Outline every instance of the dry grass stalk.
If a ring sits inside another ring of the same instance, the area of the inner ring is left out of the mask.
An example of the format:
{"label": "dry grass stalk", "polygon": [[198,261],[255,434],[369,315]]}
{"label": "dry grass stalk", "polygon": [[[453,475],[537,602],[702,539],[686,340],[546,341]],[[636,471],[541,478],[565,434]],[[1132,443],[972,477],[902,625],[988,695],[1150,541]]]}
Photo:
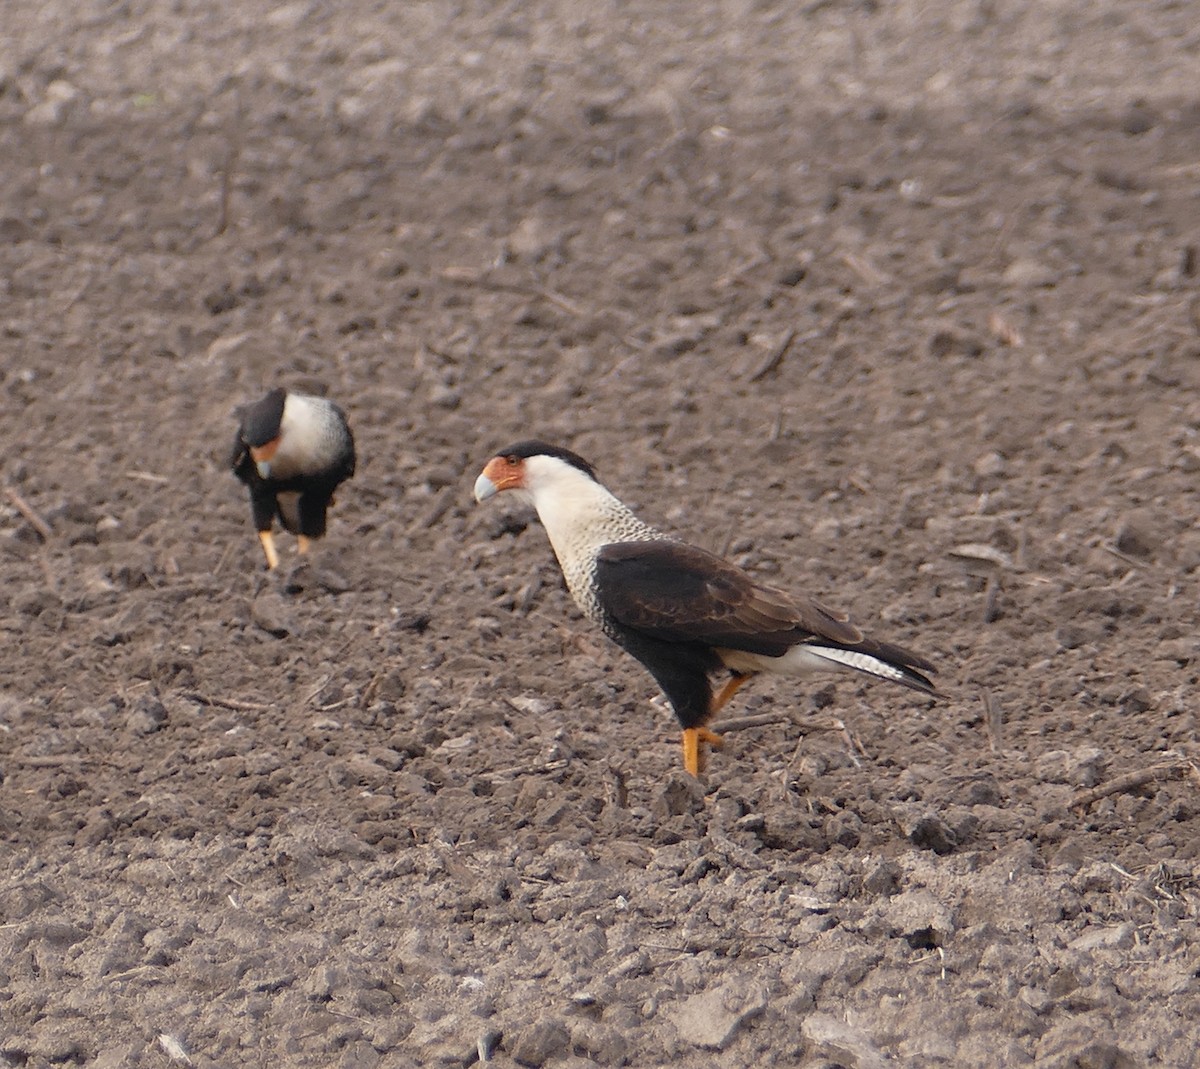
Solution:
{"label": "dry grass stalk", "polygon": [[5,493],[11,503],[32,527],[43,541],[49,542],[53,535],[52,529],[42,516],[14,489],[10,487],[5,487]]}

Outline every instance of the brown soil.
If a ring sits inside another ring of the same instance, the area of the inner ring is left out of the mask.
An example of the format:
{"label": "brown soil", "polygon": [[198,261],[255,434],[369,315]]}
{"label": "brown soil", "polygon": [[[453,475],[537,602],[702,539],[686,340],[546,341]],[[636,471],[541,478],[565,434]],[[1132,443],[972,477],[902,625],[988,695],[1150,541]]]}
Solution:
{"label": "brown soil", "polygon": [[[1191,2],[704,3],[176,3],[48,2],[5,9],[0,75],[0,1066],[194,1066],[673,1065],[1180,1067],[1195,1063],[1200,1015],[1200,808],[1195,770],[1200,373],[1198,4]],[[942,702],[848,676],[814,688],[758,681],[729,714],[787,713],[792,721],[733,731],[701,787],[681,774],[674,722],[640,667],[604,643],[571,606],[538,525],[500,500],[477,509],[469,487],[494,449],[532,433],[574,446],[641,514],[783,585],[853,611],[862,624],[937,661]],[[361,458],[311,566],[265,576],[242,489],[224,466],[235,406],[276,383],[328,390],[350,413]]]}

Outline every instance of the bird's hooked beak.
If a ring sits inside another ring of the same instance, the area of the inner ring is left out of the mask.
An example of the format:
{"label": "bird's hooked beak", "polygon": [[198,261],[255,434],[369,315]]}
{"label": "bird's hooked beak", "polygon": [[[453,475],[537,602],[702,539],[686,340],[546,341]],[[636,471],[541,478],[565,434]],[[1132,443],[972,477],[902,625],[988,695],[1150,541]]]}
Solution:
{"label": "bird's hooked beak", "polygon": [[474,495],[477,502],[481,503],[504,490],[520,488],[524,486],[524,463],[520,459],[497,456],[490,460],[476,480],[474,486]]}
{"label": "bird's hooked beak", "polygon": [[251,447],[249,451],[251,456],[255,463],[259,476],[265,480],[270,478],[271,470],[271,462],[279,446],[279,439],[277,438],[258,447]]}

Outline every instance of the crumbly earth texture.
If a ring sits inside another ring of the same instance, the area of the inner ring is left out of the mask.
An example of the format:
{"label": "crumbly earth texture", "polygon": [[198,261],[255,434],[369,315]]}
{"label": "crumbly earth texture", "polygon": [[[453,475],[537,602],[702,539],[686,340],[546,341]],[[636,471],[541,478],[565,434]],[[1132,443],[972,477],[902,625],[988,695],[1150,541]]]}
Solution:
{"label": "crumbly earth texture", "polygon": [[[4,8],[0,75],[0,1066],[587,1066],[1182,1066],[1195,1064],[1200,1028],[1200,785],[1196,736],[1200,313],[1200,6],[1192,0],[1018,2],[480,2],[48,0]],[[537,522],[503,498],[475,507],[471,481],[497,447],[535,435],[576,448],[645,519],[734,559],[767,582],[815,596],[939,664],[940,702],[858,677],[753,683],[725,715],[760,718],[731,732],[701,784],[682,775],[677,729],[647,675],[590,628],[570,603]],[[361,459],[308,563],[282,534],[283,568],[265,575],[243,490],[225,467],[237,406],[275,384],[327,392],[348,410]]]}

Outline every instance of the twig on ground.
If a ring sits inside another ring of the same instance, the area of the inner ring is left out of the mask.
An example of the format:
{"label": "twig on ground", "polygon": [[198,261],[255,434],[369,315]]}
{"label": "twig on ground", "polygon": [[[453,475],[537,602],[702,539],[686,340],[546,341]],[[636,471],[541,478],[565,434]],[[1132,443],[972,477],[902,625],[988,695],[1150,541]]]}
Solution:
{"label": "twig on ground", "polygon": [[529,284],[511,283],[490,278],[484,273],[472,269],[450,266],[440,272],[441,277],[447,281],[460,284],[476,285],[499,291],[539,297],[560,308],[573,316],[580,317],[585,314],[583,309],[566,297],[544,286],[535,283]]}
{"label": "twig on ground", "polygon": [[748,377],[749,383],[757,382],[769,375],[779,367],[795,341],[798,333],[795,328],[789,328],[778,345],[769,353],[767,357]]}
{"label": "twig on ground", "polygon": [[568,766],[569,759],[559,759],[532,765],[526,764],[512,766],[483,774],[482,778],[489,780],[494,780],[516,775],[544,774],[560,770]]}
{"label": "twig on ground", "polygon": [[1182,758],[1178,758],[1173,761],[1164,762],[1120,776],[1106,784],[1082,792],[1076,795],[1069,804],[1070,808],[1084,807],[1111,795],[1133,791],[1155,781],[1177,777],[1197,771],[1196,766],[1191,762]]}
{"label": "twig on ground", "polygon": [[[869,759],[869,755],[860,739],[839,719],[834,719],[830,727],[841,732],[845,741],[850,749],[852,761],[854,750],[863,757]],[[854,761],[857,768],[858,762]]]}
{"label": "twig on ground", "polygon": [[138,470],[129,470],[124,473],[127,478],[152,483],[159,485],[168,485],[171,481],[169,478],[155,473]]}
{"label": "twig on ground", "polygon": [[10,755],[12,760],[23,766],[33,768],[52,768],[64,765],[80,764],[97,759],[80,755],[50,755],[26,756],[18,753]]}
{"label": "twig on ground", "polygon": [[359,709],[366,709],[374,698],[384,674],[384,670],[377,671],[367,685],[360,694],[358,700],[358,705]]}
{"label": "twig on ground", "polygon": [[214,578],[219,575],[225,566],[234,549],[234,543],[231,539],[226,545],[219,560],[212,573]]}
{"label": "twig on ground", "polygon": [[999,599],[1001,584],[998,575],[992,575],[986,580],[984,609],[983,614],[983,623],[988,624],[995,622],[999,615]]}
{"label": "twig on ground", "polygon": [[268,704],[251,702],[235,699],[204,695],[194,691],[182,692],[182,697],[206,706],[224,708],[235,711],[248,712],[260,712],[267,711],[272,707]]}
{"label": "twig on ground", "polygon": [[409,524],[406,532],[410,537],[422,530],[430,529],[437,525],[443,517],[456,502],[456,495],[447,488],[443,488],[437,492],[431,505],[424,513],[417,516]]}
{"label": "twig on ground", "polygon": [[792,721],[792,717],[786,713],[768,713],[741,717],[722,721],[716,721],[711,725],[712,729],[722,734],[731,731],[736,731]]}
{"label": "twig on ground", "polygon": [[227,150],[219,175],[220,184],[219,189],[218,216],[213,237],[219,237],[225,233],[230,223],[232,196],[236,173],[242,152],[244,136],[244,110],[240,93],[234,91],[234,113],[228,133]]}
{"label": "twig on ground", "polygon": [[1003,732],[1004,720],[1002,707],[991,691],[986,690],[981,693],[981,699],[986,713],[985,728],[987,733],[990,749],[995,753],[1003,748]]}
{"label": "twig on ground", "polygon": [[5,487],[5,493],[11,503],[34,529],[43,541],[50,541],[53,536],[53,530],[41,515],[12,487]]}
{"label": "twig on ground", "polygon": [[849,267],[868,285],[875,286],[883,285],[890,281],[889,276],[878,268],[863,256],[853,253],[847,252],[842,254],[842,260]]}
{"label": "twig on ground", "polygon": [[1111,555],[1134,569],[1138,569],[1144,567],[1144,562],[1137,559],[1125,553],[1113,546],[1101,543],[1100,548]]}

